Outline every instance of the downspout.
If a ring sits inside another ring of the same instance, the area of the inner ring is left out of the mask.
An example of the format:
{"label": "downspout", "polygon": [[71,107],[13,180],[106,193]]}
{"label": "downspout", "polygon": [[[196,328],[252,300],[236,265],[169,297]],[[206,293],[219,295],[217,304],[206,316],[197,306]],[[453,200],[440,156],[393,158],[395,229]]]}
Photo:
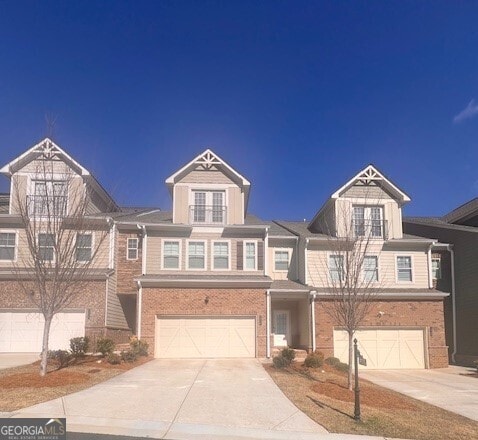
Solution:
{"label": "downspout", "polygon": [[433,288],[432,269],[432,261],[431,252],[432,248],[436,242],[433,242],[429,245],[427,253],[428,274],[428,281],[429,289],[431,289]]}
{"label": "downspout", "polygon": [[304,277],[305,285],[308,285],[308,253],[307,251],[309,242],[309,238],[307,238],[305,239],[304,258]]}
{"label": "downspout", "polygon": [[448,249],[450,253],[451,265],[451,279],[452,283],[451,287],[452,305],[452,318],[453,340],[453,351],[451,355],[452,361],[454,363],[456,363],[455,358],[457,351],[457,347],[456,324],[456,307],[455,284],[455,271],[454,254],[453,245],[448,245]]}
{"label": "downspout", "polygon": [[271,357],[270,336],[271,332],[271,293],[269,289],[266,292],[266,357],[269,358]]}
{"label": "downspout", "polygon": [[311,315],[312,335],[312,349],[314,353],[316,349],[316,340],[315,319],[315,301],[317,293],[316,291],[312,291],[310,292],[311,298]]}
{"label": "downspout", "polygon": [[146,226],[137,224],[138,229],[142,230],[142,251],[141,255],[142,259],[142,274],[145,275],[146,273],[146,269],[147,249],[147,233]]}
{"label": "downspout", "polygon": [[141,282],[137,281],[138,290],[137,313],[137,338],[141,340],[141,325],[142,305],[142,289]]}
{"label": "downspout", "polygon": [[268,259],[269,247],[269,228],[268,226],[265,230],[264,247],[264,254],[263,258],[264,262],[264,273],[265,275],[269,275],[269,268],[268,263],[269,257]]}

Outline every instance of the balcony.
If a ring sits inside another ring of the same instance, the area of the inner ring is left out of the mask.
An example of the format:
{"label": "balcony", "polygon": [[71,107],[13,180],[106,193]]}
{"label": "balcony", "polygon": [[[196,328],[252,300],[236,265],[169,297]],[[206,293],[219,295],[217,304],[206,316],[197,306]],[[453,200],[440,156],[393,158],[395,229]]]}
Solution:
{"label": "balcony", "polygon": [[226,222],[226,206],[195,205],[189,205],[189,220],[190,224],[203,225],[224,225]]}
{"label": "balcony", "polygon": [[27,196],[27,207],[29,215],[33,217],[47,218],[56,217],[62,217],[66,215],[67,211],[67,196],[34,195],[30,196]]}
{"label": "balcony", "polygon": [[366,239],[379,239],[388,240],[388,225],[386,220],[352,220],[352,232],[354,237]]}

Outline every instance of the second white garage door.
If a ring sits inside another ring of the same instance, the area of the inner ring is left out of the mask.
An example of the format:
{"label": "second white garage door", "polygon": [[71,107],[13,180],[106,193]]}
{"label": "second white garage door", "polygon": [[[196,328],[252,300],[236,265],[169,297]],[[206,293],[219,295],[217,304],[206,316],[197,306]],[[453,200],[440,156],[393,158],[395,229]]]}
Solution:
{"label": "second white garage door", "polygon": [[[425,368],[424,344],[423,335],[423,330],[419,329],[368,329],[358,331],[354,334],[358,341],[358,347],[361,353],[367,359],[367,366],[360,368],[373,369],[421,369]],[[348,333],[342,330],[334,330],[334,351],[335,357],[339,358],[342,362],[348,363]]]}
{"label": "second white garage door", "polygon": [[255,319],[251,317],[236,317],[232,318],[212,317],[158,317],[156,321],[155,344],[155,357],[160,358],[210,358],[255,357]]}

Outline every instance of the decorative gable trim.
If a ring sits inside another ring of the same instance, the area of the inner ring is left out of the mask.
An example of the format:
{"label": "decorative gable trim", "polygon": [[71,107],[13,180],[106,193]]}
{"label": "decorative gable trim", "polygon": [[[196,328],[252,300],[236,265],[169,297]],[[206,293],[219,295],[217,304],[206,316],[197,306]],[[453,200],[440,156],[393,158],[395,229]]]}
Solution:
{"label": "decorative gable trim", "polygon": [[344,185],[332,194],[331,198],[336,199],[340,197],[343,193],[346,190],[352,186],[357,183],[361,183],[364,185],[369,185],[373,182],[379,182],[392,193],[403,203],[409,202],[411,200],[407,194],[402,191],[388,179],[376,168],[372,165],[368,165],[367,167],[358,173]]}

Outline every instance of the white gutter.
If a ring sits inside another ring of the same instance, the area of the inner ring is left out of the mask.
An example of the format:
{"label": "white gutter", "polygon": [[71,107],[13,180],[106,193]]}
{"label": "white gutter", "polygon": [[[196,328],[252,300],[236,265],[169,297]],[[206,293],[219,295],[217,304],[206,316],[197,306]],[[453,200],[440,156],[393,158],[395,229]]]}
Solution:
{"label": "white gutter", "polygon": [[312,298],[311,305],[311,311],[312,331],[312,349],[315,353],[316,347],[316,341],[315,320],[315,302],[316,294],[317,294],[314,290],[310,292]]}
{"label": "white gutter", "polygon": [[138,291],[137,311],[137,338],[141,340],[141,325],[142,305],[142,289],[141,282],[137,281],[138,288],[139,292]]}
{"label": "white gutter", "polygon": [[271,334],[271,294],[270,290],[267,290],[266,293],[266,357],[269,358],[271,357],[270,336]]}

